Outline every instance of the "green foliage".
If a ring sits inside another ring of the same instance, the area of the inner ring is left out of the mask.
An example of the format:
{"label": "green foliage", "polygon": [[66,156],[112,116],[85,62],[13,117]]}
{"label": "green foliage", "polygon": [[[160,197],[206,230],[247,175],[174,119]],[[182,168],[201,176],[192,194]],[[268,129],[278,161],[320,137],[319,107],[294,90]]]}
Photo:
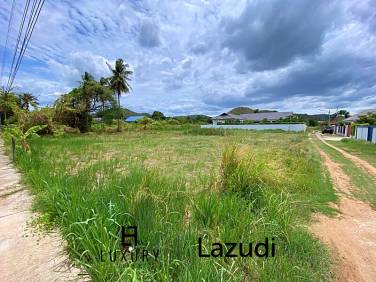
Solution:
{"label": "green foliage", "polygon": [[45,127],[39,131],[38,134],[42,135],[49,134],[53,134],[55,130],[52,119],[54,114],[54,110],[51,108],[46,107],[39,110],[34,111],[30,112],[23,112],[19,113],[18,118],[18,123],[20,127],[21,127],[23,131],[27,131],[30,128],[38,125],[43,126]]}
{"label": "green foliage", "polygon": [[376,113],[368,113],[367,115],[361,116],[360,115],[358,123],[360,123],[372,125],[376,125]]}
{"label": "green foliage", "polygon": [[20,108],[25,110],[28,111],[30,110],[30,106],[34,107],[35,109],[38,105],[38,99],[33,94],[29,93],[23,93],[18,95],[20,106]]}
{"label": "green foliage", "polygon": [[148,128],[148,126],[152,124],[153,122],[153,120],[152,119],[147,117],[144,117],[140,119],[137,122],[137,123],[142,125],[144,130]]}
{"label": "green foliage", "polygon": [[5,91],[4,89],[0,89],[0,113],[2,114],[0,117],[5,123],[9,117],[13,116],[15,111],[20,108],[19,107],[19,100],[17,96],[14,93]]}
{"label": "green foliage", "polygon": [[154,111],[151,116],[152,119],[157,120],[164,120],[166,118],[162,112],[158,111]]}
{"label": "green foliage", "polygon": [[307,125],[311,127],[314,127],[319,125],[319,122],[316,120],[310,119],[307,121]]}
{"label": "green foliage", "polygon": [[177,120],[182,124],[186,123],[197,124],[205,124],[210,123],[211,119],[209,116],[201,115],[190,115],[186,116],[176,116],[173,118]]}
{"label": "green foliage", "polygon": [[350,114],[347,110],[343,109],[341,110],[340,110],[334,115],[339,116],[346,118],[347,118],[351,115]]}
{"label": "green foliage", "polygon": [[86,72],[82,77],[82,81],[79,87],[75,88],[67,94],[62,95],[54,104],[55,110],[54,121],[74,128],[78,128],[81,132],[86,132],[90,130],[92,119],[91,113],[99,109],[103,111],[105,110],[107,104],[113,105],[114,101],[113,94],[108,85],[105,85],[106,79],[102,78],[101,82],[97,82],[89,73]]}
{"label": "green foliage", "polygon": [[25,131],[17,125],[11,125],[4,128],[4,136],[7,140],[8,139],[14,138],[16,142],[16,145],[24,151],[29,153],[30,151],[30,147],[28,142],[28,138],[29,139],[33,137],[39,137],[38,132],[42,130],[47,126],[43,125],[39,125],[33,126],[26,130]]}

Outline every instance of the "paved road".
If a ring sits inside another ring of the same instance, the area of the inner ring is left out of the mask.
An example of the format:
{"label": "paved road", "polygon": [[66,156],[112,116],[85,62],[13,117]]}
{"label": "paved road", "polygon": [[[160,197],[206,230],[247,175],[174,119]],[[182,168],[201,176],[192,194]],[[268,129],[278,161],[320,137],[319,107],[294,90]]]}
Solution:
{"label": "paved road", "polygon": [[30,227],[30,223],[35,215],[30,211],[32,198],[28,191],[20,182],[21,175],[16,170],[10,163],[9,159],[4,154],[3,145],[0,139],[0,281],[14,282],[25,281],[77,281],[79,269],[68,267],[67,261],[67,257],[63,250],[62,240],[56,232],[45,234],[37,234],[35,230]]}

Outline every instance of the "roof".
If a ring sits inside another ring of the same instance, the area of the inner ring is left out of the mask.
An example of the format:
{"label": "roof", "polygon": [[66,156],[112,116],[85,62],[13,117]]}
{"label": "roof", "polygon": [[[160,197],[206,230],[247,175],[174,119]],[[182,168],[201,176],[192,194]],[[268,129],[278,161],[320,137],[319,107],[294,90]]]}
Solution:
{"label": "roof", "polygon": [[220,120],[244,120],[261,121],[265,119],[270,121],[282,119],[286,118],[293,115],[293,112],[267,112],[263,113],[257,113],[243,114],[237,115],[228,113],[224,113],[220,115],[213,118],[213,119]]}
{"label": "roof", "polygon": [[343,120],[343,122],[354,122],[358,121],[360,116],[364,116],[368,114],[369,113],[375,113],[376,115],[376,109],[366,109],[368,110],[364,110],[356,114],[355,114],[352,116]]}
{"label": "roof", "polygon": [[134,122],[145,117],[146,116],[130,116],[126,118],[125,121],[128,122]]}

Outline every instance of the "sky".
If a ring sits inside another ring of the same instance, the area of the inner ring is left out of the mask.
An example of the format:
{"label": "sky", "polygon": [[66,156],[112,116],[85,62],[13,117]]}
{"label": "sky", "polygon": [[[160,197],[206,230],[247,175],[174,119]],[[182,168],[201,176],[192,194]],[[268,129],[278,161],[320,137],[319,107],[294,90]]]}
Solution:
{"label": "sky", "polygon": [[[81,76],[86,70],[97,78],[110,75],[106,62],[113,64],[117,58],[124,58],[134,72],[131,83],[133,90],[122,98],[121,102],[124,107],[140,112],[161,111],[167,115],[198,114],[216,115],[238,106],[301,113],[323,113],[331,109],[347,109],[352,113],[365,109],[376,108],[376,0],[279,0],[188,0],[184,1],[164,0],[122,0],[47,0],[40,15],[23,62],[14,83],[15,90],[31,92],[38,97],[42,105],[51,105],[56,98],[77,86]],[[2,85],[6,80],[14,50],[22,10],[26,0],[16,0],[15,16],[7,50],[4,46],[12,0],[0,0],[0,54],[5,54],[5,69]]]}

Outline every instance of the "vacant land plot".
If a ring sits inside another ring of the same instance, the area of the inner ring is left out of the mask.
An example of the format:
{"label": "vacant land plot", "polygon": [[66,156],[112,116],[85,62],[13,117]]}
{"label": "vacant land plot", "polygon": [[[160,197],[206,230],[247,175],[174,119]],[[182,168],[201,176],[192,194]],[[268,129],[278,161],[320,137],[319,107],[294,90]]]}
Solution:
{"label": "vacant land plot", "polygon": [[[291,133],[222,132],[199,130],[164,131],[150,130],[135,130],[112,135],[88,134],[77,136],[47,137],[31,140],[31,154],[19,153],[17,164],[22,169],[36,196],[35,209],[42,212],[41,222],[59,227],[68,244],[69,252],[73,260],[83,266],[95,281],[127,281],[131,279],[147,281],[251,281],[258,279],[265,281],[315,281],[330,279],[328,254],[323,245],[306,230],[312,212],[332,213],[327,203],[336,199],[329,179],[322,167],[319,154],[312,146],[305,134]],[[99,255],[120,247],[119,226],[137,225],[139,233],[139,249],[159,249],[158,258],[146,260],[110,262]],[[213,243],[241,242],[245,245],[243,252],[249,252],[249,242],[265,242],[265,237],[276,244],[276,254],[267,258],[254,256],[238,257],[199,257],[198,238],[203,238],[202,252],[209,254]]]}
{"label": "vacant land plot", "polygon": [[327,142],[350,153],[358,157],[367,161],[372,165],[376,167],[376,144],[369,142],[351,139],[344,139],[340,142],[330,141]]}

